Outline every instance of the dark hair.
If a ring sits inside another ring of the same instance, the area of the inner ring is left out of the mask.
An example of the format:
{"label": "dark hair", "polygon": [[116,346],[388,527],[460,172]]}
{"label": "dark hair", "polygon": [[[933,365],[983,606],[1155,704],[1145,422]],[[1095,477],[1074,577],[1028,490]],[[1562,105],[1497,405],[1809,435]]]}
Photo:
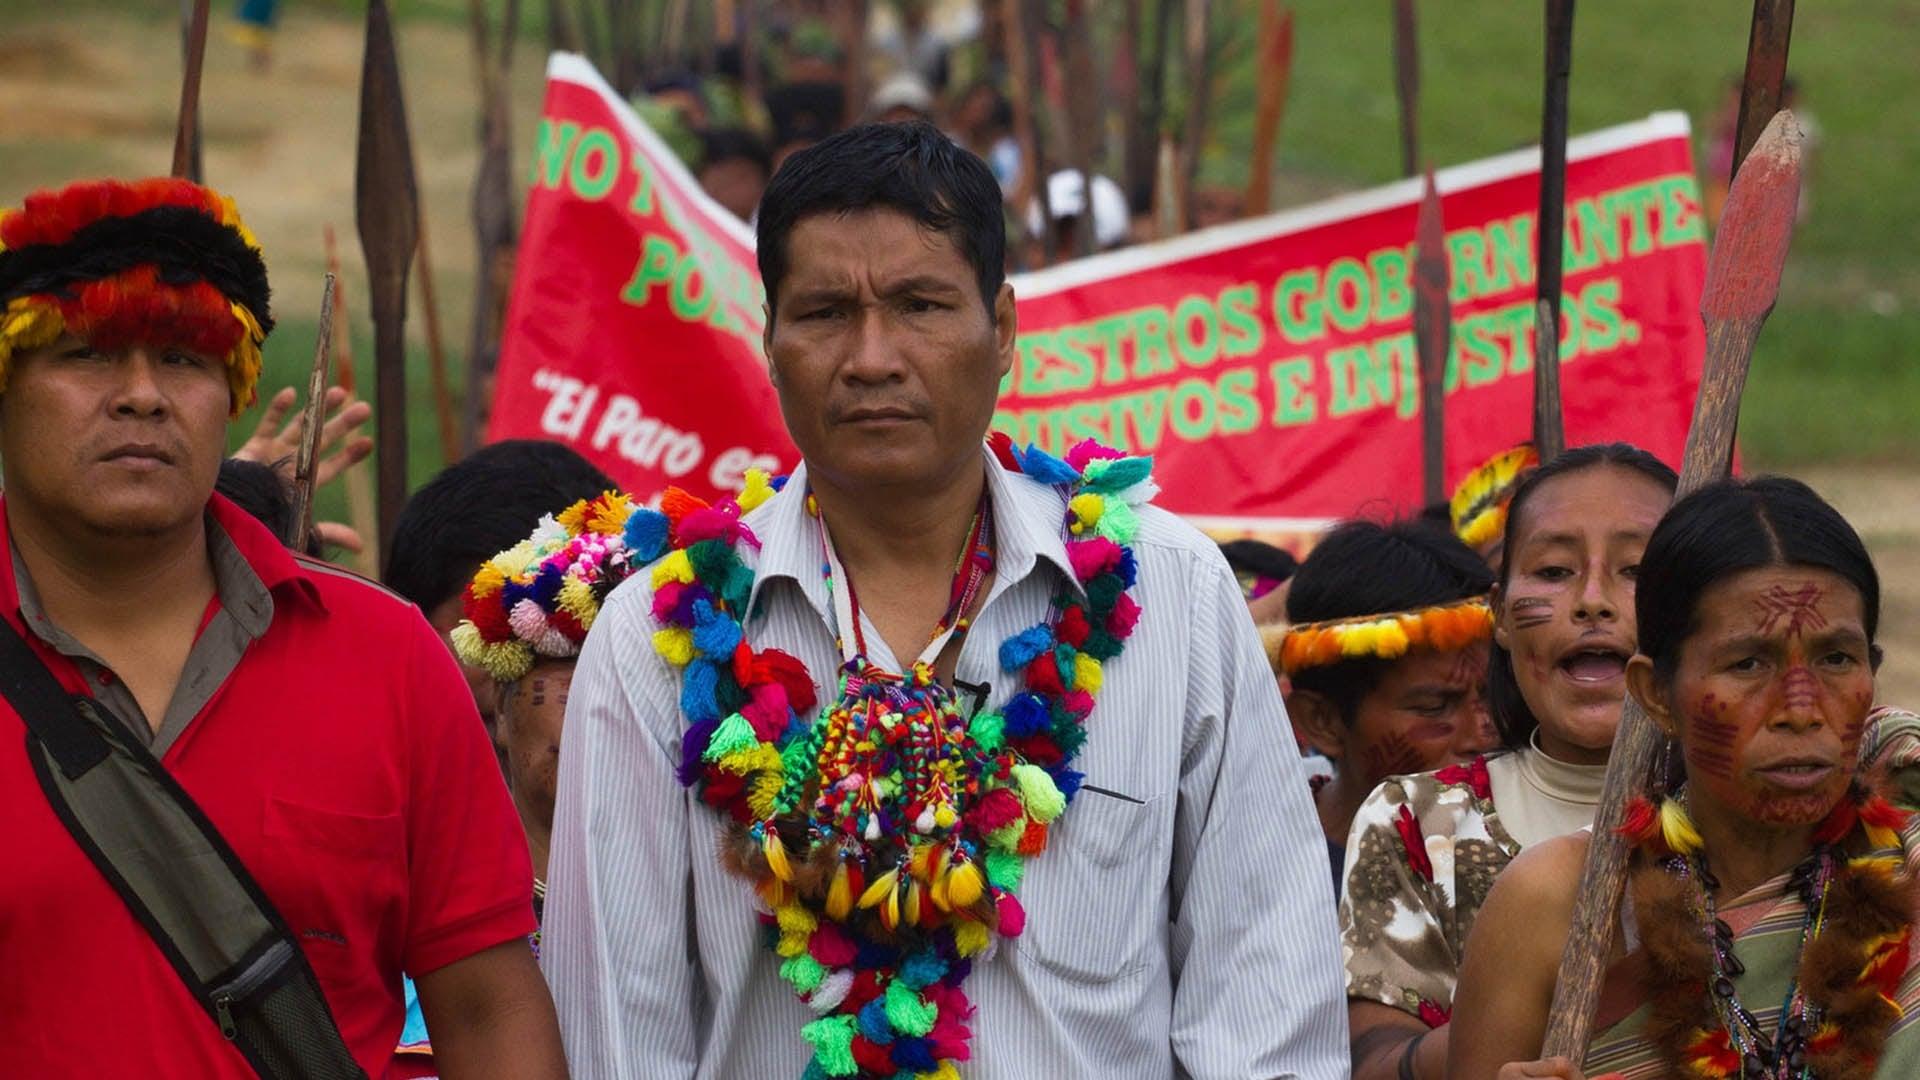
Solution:
{"label": "dark hair", "polygon": [[[221,463],[215,487],[216,492],[228,499],[268,528],[275,536],[284,540],[291,530],[293,511],[291,492],[272,466],[249,460],[226,457]],[[319,543],[310,536],[305,554],[318,556]]]}
{"label": "dark hair", "polygon": [[1635,598],[1639,651],[1651,659],[1660,678],[1672,678],[1684,641],[1697,630],[1699,598],[1716,583],[1745,571],[1772,566],[1800,566],[1828,570],[1851,584],[1861,597],[1866,635],[1871,646],[1876,636],[1880,605],[1880,581],[1867,549],[1847,519],[1804,483],[1787,477],[1770,476],[1747,480],[1724,480],[1695,491],[1674,504],[1655,529],[1644,554]]}
{"label": "dark hair", "polygon": [[739,128],[715,128],[701,135],[702,150],[701,169],[729,160],[745,160],[757,166],[763,175],[771,175],[771,154],[762,140],[752,132]]}
{"label": "dark hair", "polygon": [[578,453],[561,444],[537,440],[509,440],[488,445],[443,470],[411,496],[401,512],[386,553],[383,580],[392,589],[427,612],[459,593],[481,562],[529,537],[543,515],[560,512],[579,499],[589,499],[615,487],[614,482]]}
{"label": "dark hair", "polygon": [[[1492,584],[1492,572],[1474,552],[1454,536],[1416,519],[1385,524],[1362,520],[1348,521],[1324,536],[1291,578],[1287,600],[1287,619],[1296,624],[1405,611],[1450,603],[1486,594]],[[1302,670],[1290,676],[1294,688],[1322,693],[1332,701],[1344,721],[1351,724],[1361,701],[1373,690],[1393,662],[1376,658],[1360,658]]]}
{"label": "dark hair", "polygon": [[1248,573],[1278,581],[1287,581],[1297,570],[1300,562],[1286,550],[1256,539],[1244,538],[1225,542],[1218,545],[1229,566],[1237,573]]}
{"label": "dark hair", "polygon": [[[1543,484],[1556,478],[1592,468],[1610,466],[1631,470],[1657,483],[1670,492],[1677,488],[1678,478],[1674,470],[1651,453],[1626,443],[1615,442],[1571,448],[1534,470],[1519,482],[1511,499],[1503,539],[1504,553],[1499,580],[1503,592],[1510,583],[1515,542],[1527,503]],[[1511,654],[1495,640],[1489,653],[1488,708],[1505,747],[1515,750],[1526,748],[1539,723],[1522,696],[1513,668]]]}
{"label": "dark hair", "polygon": [[1000,187],[987,164],[926,122],[858,125],[792,155],[773,178],[762,198],[757,234],[757,257],[771,313],[788,266],[787,236],[802,219],[819,213],[838,213],[883,207],[901,211],[929,229],[950,234],[976,274],[981,296],[989,316],[1004,276],[1005,238]]}
{"label": "dark hair", "polygon": [[776,145],[785,145],[797,141],[814,141],[824,138],[833,131],[845,110],[845,90],[840,83],[795,82],[775,87],[765,95],[765,104],[774,129]]}

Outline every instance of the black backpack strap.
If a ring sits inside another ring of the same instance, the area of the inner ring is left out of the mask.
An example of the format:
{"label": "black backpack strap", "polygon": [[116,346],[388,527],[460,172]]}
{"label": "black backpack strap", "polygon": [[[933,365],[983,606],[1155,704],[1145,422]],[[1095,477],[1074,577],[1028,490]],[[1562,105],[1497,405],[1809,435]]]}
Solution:
{"label": "black backpack strap", "polygon": [[10,622],[0,617],[0,690],[26,725],[27,754],[52,810],[160,949],[188,989],[264,1080],[365,1080],[366,1076],[345,1045],[314,973],[282,917],[201,809],[141,742],[97,700],[68,694]]}

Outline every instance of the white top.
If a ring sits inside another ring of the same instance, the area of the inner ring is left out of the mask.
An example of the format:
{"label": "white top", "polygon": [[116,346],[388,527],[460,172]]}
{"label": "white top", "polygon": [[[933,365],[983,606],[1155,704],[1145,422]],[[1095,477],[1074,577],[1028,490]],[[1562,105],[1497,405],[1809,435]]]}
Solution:
{"label": "white top", "polygon": [[[964,988],[976,1009],[966,1080],[1339,1078],[1349,1074],[1344,982],[1325,850],[1278,693],[1231,571],[1211,541],[1167,513],[1145,509],[1135,544],[1143,618],[1120,656],[1103,665],[1103,686],[1077,763],[1087,782],[1028,868],[1020,896],[1029,916],[1026,931],[977,963]],[[796,1078],[811,1056],[799,1030],[813,1015],[778,976],[744,881],[723,871],[715,854],[721,819],[675,781],[680,742],[679,675],[653,652],[649,575],[636,575],[613,592],[587,639],[573,680],[562,748],[542,953],[575,1078]],[[1001,640],[1046,618],[1051,595],[1074,584],[1060,531],[1065,509],[1060,492],[1003,470],[986,456],[997,541],[996,579],[958,655],[957,680],[990,684],[995,709],[1015,690],[996,658]],[[806,662],[825,698],[838,665],[816,521],[802,508],[803,470],[745,521],[762,542],[747,629],[755,648],[777,647]],[[883,638],[868,625],[871,660],[897,670]]]}
{"label": "white top", "polygon": [[1487,769],[1495,807],[1502,825],[1524,850],[1542,841],[1591,827],[1606,775],[1606,765],[1577,765],[1554,759],[1539,748],[1537,735],[1530,749],[1488,758]]}

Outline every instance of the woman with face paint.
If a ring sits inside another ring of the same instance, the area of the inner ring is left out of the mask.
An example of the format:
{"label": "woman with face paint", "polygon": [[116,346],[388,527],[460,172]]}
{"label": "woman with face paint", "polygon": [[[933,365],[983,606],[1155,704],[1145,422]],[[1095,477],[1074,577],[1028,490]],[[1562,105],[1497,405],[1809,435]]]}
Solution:
{"label": "woman with face paint", "polygon": [[1630,806],[1624,831],[1633,842],[1628,889],[1584,1062],[1536,1061],[1587,847],[1587,832],[1551,840],[1521,855],[1488,898],[1466,954],[1447,1075],[1467,1080],[1589,1076],[1857,1080],[1920,1076],[1920,1030],[1894,1024],[1920,1001],[1909,945],[1916,900],[1903,782],[1913,770],[1913,716],[1873,713],[1880,586],[1858,534],[1830,506],[1797,480],[1724,481],[1683,499],[1663,519],[1645,549],[1637,592],[1638,648],[1625,673],[1632,693],[1672,742],[1654,795]]}
{"label": "woman with face paint", "polygon": [[1341,915],[1356,1080],[1436,1079],[1443,1074],[1456,978],[1468,933],[1496,876],[1524,848],[1591,823],[1626,688],[1623,671],[1634,650],[1634,584],[1643,548],[1675,490],[1675,473],[1647,452],[1617,443],[1570,449],[1521,481],[1506,512],[1501,570],[1492,598],[1495,623],[1486,691],[1505,752],[1422,775],[1394,777],[1375,789],[1356,815],[1348,844]]}

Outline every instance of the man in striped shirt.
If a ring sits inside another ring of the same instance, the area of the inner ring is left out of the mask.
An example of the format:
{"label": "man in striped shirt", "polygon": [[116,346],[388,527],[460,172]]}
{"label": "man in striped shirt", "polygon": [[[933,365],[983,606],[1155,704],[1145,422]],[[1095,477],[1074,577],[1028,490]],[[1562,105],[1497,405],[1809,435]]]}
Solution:
{"label": "man in striped shirt", "polygon": [[[1007,468],[983,446],[999,384],[1014,362],[1015,319],[996,184],[986,165],[925,124],[858,127],[794,156],[767,189],[759,222],[759,259],[768,294],[767,348],[786,423],[805,460],[780,493],[744,518],[759,545],[739,547],[755,578],[743,621],[749,646],[786,652],[804,664],[822,701],[834,699],[844,640],[862,641],[865,660],[896,673],[918,656],[955,692],[961,715],[1002,708],[1021,686],[1001,665],[999,644],[1039,623],[1080,580],[1068,551],[1061,490]],[[1141,616],[1122,653],[1109,660],[1074,768],[1085,780],[1024,873],[1025,928],[972,961],[965,989],[973,1008],[958,1072],[973,1080],[1051,1077],[1337,1078],[1348,1074],[1344,993],[1326,859],[1279,697],[1233,575],[1212,542],[1166,513],[1144,507],[1131,543]],[[881,1038],[863,1012],[851,1060],[813,1025],[826,1008],[790,990],[752,887],[724,867],[717,847],[725,819],[675,778],[686,722],[679,671],[656,653],[653,585],[643,573],[611,594],[583,647],[568,710],[552,843],[544,960],[576,1077],[735,1078],[891,1075],[872,1064]],[[951,611],[981,518],[990,519],[991,568],[963,612]],[[949,1061],[902,1075],[956,1076]]]}

